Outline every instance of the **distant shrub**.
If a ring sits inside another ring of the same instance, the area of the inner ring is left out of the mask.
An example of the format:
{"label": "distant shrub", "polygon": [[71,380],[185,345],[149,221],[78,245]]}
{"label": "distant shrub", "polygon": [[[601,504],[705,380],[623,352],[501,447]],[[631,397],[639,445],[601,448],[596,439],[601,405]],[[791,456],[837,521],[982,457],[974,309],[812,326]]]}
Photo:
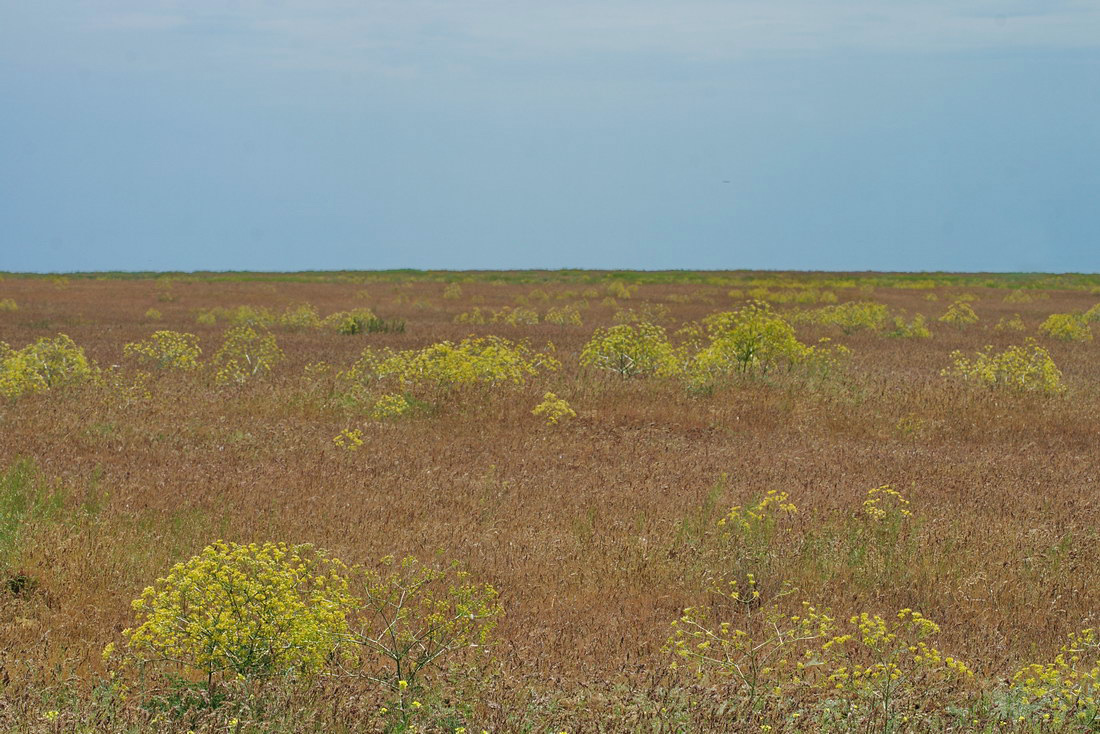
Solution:
{"label": "distant shrub", "polygon": [[17,303],[13,299],[9,298],[0,299],[0,312],[13,312],[18,310]]}
{"label": "distant shrub", "polygon": [[931,338],[931,331],[926,327],[924,315],[916,314],[911,321],[907,322],[902,315],[894,317],[894,328],[886,334],[888,336],[898,338]]}
{"label": "distant shrub", "polygon": [[335,330],[338,333],[345,335],[354,335],[368,332],[370,321],[377,319],[370,309],[362,308],[349,311],[335,312],[324,318],[321,323],[323,327]]}
{"label": "distant shrub", "polygon": [[249,326],[266,328],[276,324],[279,319],[269,309],[262,307],[256,307],[244,305],[238,307],[230,313],[228,318],[232,324],[240,326]]}
{"label": "distant shrub", "polygon": [[151,321],[159,321],[162,319],[162,315],[160,311],[154,308],[150,308],[145,312],[144,316],[146,320]]}
{"label": "distant shrub", "polygon": [[465,312],[455,315],[454,322],[467,324],[482,325],[488,323],[492,318],[492,312],[486,313],[482,311],[480,307],[476,307],[471,311]]}
{"label": "distant shrub", "polygon": [[609,297],[617,299],[630,299],[637,290],[637,285],[631,285],[629,286],[619,281],[611,281],[605,285],[605,292]]}
{"label": "distant shrub", "polygon": [[548,310],[544,317],[544,321],[551,324],[579,326],[583,325],[583,320],[579,309],[573,305],[567,305],[559,307],[553,307]]}
{"label": "distant shrub", "polygon": [[215,379],[218,384],[242,384],[254,378],[268,375],[273,366],[284,359],[284,354],[278,346],[274,335],[265,331],[258,331],[249,326],[236,326],[226,332],[224,343],[214,357]]}
{"label": "distant shrub", "polygon": [[539,317],[538,312],[532,309],[523,307],[506,307],[492,313],[491,323],[505,323],[511,325],[533,325],[539,323]]}
{"label": "distant shrub", "polygon": [[972,358],[967,357],[960,351],[952,351],[953,366],[942,371],[944,375],[957,377],[989,387],[1003,387],[1023,391],[1058,393],[1064,390],[1061,373],[1046,350],[1035,343],[1033,339],[1028,339],[1025,347],[1013,346],[995,355],[991,347],[987,347]]}
{"label": "distant shrub", "polygon": [[994,327],[994,330],[1000,332],[1006,331],[1021,332],[1026,330],[1026,326],[1018,314],[1016,314],[1010,319],[1006,319],[1002,317]]}
{"label": "distant shrub", "polygon": [[0,341],[0,397],[16,397],[25,393],[35,393],[82,383],[94,380],[99,371],[87,358],[83,350],[68,335],[60,334],[53,338],[41,337],[35,342],[17,351]]}
{"label": "distant shrub", "polygon": [[1016,289],[1005,295],[1002,302],[1009,303],[1030,303],[1034,301],[1035,297],[1031,292],[1021,289]]}
{"label": "distant shrub", "polygon": [[703,329],[710,342],[695,353],[686,366],[689,383],[699,384],[731,374],[765,374],[777,368],[791,368],[800,365],[828,368],[836,358],[848,352],[844,347],[809,346],[799,341],[790,323],[764,303],[754,302],[736,311],[713,314],[703,320]]}
{"label": "distant shrub", "polygon": [[344,565],[310,546],[269,543],[245,545],[217,541],[187,561],[175,565],[164,578],[160,578],[133,602],[137,625],[124,633],[132,653],[142,662],[172,662],[202,672],[210,679],[225,672],[248,679],[308,675],[319,671],[348,634],[348,616],[357,606],[348,589]]}
{"label": "distant shrub", "polygon": [[829,326],[838,326],[846,335],[864,329],[873,330],[880,330],[888,319],[888,311],[885,305],[871,302],[848,302],[840,305],[827,306],[805,314],[803,318],[814,323]]}
{"label": "distant shrub", "polygon": [[344,379],[359,383],[376,380],[391,381],[406,387],[429,385],[446,388],[479,383],[493,385],[505,383],[524,384],[528,377],[536,375],[542,370],[557,370],[561,364],[549,354],[536,352],[525,342],[513,342],[500,337],[491,336],[483,338],[470,337],[456,344],[446,341],[417,350],[365,350],[353,367],[341,374]]}
{"label": "distant shrub", "polygon": [[615,372],[624,378],[644,375],[675,376],[682,371],[682,356],[669,342],[665,331],[662,327],[646,322],[632,325],[622,324],[606,329],[598,328],[582,350],[580,360],[582,365]]}
{"label": "distant shrub", "polygon": [[456,283],[451,283],[444,287],[443,294],[443,299],[460,299],[462,296],[462,289],[460,285]]}
{"label": "distant shrub", "polygon": [[978,316],[968,304],[960,300],[956,300],[938,320],[942,322],[961,329],[973,324],[979,320]]}
{"label": "distant shrub", "polygon": [[278,325],[283,328],[291,330],[305,330],[317,328],[321,325],[321,319],[316,308],[309,303],[287,306],[283,313],[279,316]]}
{"label": "distant shrub", "polygon": [[187,370],[196,369],[199,365],[198,359],[201,354],[201,349],[198,344],[198,339],[194,334],[165,330],[153,332],[149,339],[124,345],[123,353],[125,357],[134,359],[147,366],[159,369],[180,369]]}
{"label": "distant shrub", "polygon": [[1089,324],[1081,314],[1052,314],[1040,325],[1039,331],[1053,338],[1065,341],[1091,341],[1093,337]]}
{"label": "distant shrub", "polygon": [[634,323],[643,322],[656,323],[668,319],[669,315],[669,308],[662,304],[644,303],[638,307],[618,310],[613,316],[613,320],[617,323]]}

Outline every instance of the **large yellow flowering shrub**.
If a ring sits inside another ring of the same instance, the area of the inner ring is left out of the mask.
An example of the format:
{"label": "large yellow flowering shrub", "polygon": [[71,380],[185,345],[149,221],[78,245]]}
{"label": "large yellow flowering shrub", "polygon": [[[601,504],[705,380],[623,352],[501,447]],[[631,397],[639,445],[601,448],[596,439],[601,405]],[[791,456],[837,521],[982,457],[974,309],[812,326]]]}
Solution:
{"label": "large yellow flowering shrub", "polygon": [[153,333],[149,339],[124,345],[123,352],[126,357],[133,358],[147,366],[163,369],[180,369],[187,370],[199,368],[198,360],[201,353],[197,338],[194,334],[165,330],[161,330]]}
{"label": "large yellow flowering shrub", "polygon": [[515,342],[495,336],[481,338],[469,337],[456,344],[447,340],[421,349],[396,351],[388,349],[377,351],[368,348],[351,368],[341,374],[344,378],[361,384],[371,381],[389,381],[404,387],[430,385],[440,387],[450,387],[475,384],[524,384],[528,378],[544,370],[557,370],[561,364],[549,353],[554,348],[549,344],[547,352],[536,352],[525,342]]}
{"label": "large yellow flowering shrub", "polygon": [[987,347],[971,358],[956,350],[950,355],[954,365],[943,370],[941,374],[957,377],[989,387],[1005,387],[1017,390],[1056,393],[1064,391],[1061,373],[1045,348],[1028,339],[1025,346],[1012,346],[1000,353],[992,353],[992,347]]}
{"label": "large yellow flowering shrub", "polygon": [[68,335],[60,334],[54,338],[42,337],[22,349],[16,350],[0,341],[0,397],[16,397],[22,394],[38,392],[89,381],[95,378],[99,371],[87,358],[83,350]]}
{"label": "large yellow flowering shrub", "polygon": [[1089,324],[1081,314],[1051,314],[1039,327],[1039,331],[1053,338],[1065,341],[1090,341],[1094,338]]}
{"label": "large yellow flowering shrub", "polygon": [[250,326],[236,326],[227,331],[224,343],[214,356],[213,361],[216,382],[220,384],[242,384],[256,377],[265,376],[272,370],[273,366],[284,359],[284,354],[278,346],[274,335],[266,331],[258,331]]}
{"label": "large yellow flowering shrub", "polygon": [[665,331],[661,326],[646,322],[635,324],[621,324],[606,329],[598,328],[582,350],[580,360],[583,365],[616,372],[623,377],[650,375],[666,377],[678,375],[682,369],[682,355],[669,341]]}
{"label": "large yellow flowering shrub", "polygon": [[852,301],[837,305],[826,306],[807,313],[800,317],[804,320],[823,325],[839,327],[846,335],[863,329],[876,330],[881,329],[888,319],[888,311],[885,305],[873,302],[856,302]]}
{"label": "large yellow flowering shrub", "polygon": [[344,565],[311,546],[270,543],[243,545],[219,541],[205,548],[200,554],[171,568],[168,574],[146,589],[132,605],[136,615],[136,626],[124,632],[131,652],[139,661],[174,663],[205,674],[209,680],[222,671],[247,678],[310,674],[320,670],[337,647],[348,638],[348,617],[357,605],[349,589]]}
{"label": "large yellow flowering shrub", "polygon": [[951,304],[945,312],[938,320],[942,322],[960,329],[964,328],[978,322],[979,318],[971,306],[967,303],[960,299]]}

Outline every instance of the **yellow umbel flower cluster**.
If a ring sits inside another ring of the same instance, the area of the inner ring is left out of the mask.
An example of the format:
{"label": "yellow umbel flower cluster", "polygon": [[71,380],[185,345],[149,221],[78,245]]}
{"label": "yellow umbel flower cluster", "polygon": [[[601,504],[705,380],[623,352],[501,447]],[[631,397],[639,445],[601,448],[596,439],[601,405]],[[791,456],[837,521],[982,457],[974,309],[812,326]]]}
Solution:
{"label": "yellow umbel flower cluster", "polygon": [[413,406],[404,395],[398,394],[386,394],[379,397],[372,407],[370,413],[370,417],[375,420],[384,420],[396,418],[411,412]]}
{"label": "yellow umbel flower cluster", "polygon": [[345,429],[333,439],[333,443],[339,448],[349,451],[356,451],[364,444],[363,435],[361,429]]}
{"label": "yellow umbel flower cluster", "polygon": [[1093,336],[1090,326],[1082,314],[1052,314],[1040,325],[1039,331],[1053,338],[1065,341],[1091,341]]}
{"label": "yellow umbel flower cluster", "polygon": [[87,358],[83,350],[68,335],[60,334],[53,338],[43,337],[21,349],[17,350],[0,341],[0,397],[12,398],[27,393],[41,392],[55,388],[87,382],[96,378],[99,370]]}
{"label": "yellow umbel flower cluster", "polygon": [[763,498],[749,506],[734,506],[725,517],[718,521],[718,526],[733,532],[751,534],[765,525],[773,525],[777,520],[785,515],[794,515],[797,511],[797,507],[789,499],[788,493],[778,491],[773,489],[768,491]]}
{"label": "yellow umbel flower cluster", "polygon": [[582,365],[613,371],[624,377],[647,375],[669,377],[681,374],[683,358],[679,351],[671,345],[664,330],[661,326],[646,322],[634,324],[622,324],[605,329],[597,329],[590,340],[581,351],[580,360]]}
{"label": "yellow umbel flower cluster", "polygon": [[1100,723],[1100,629],[1088,628],[1068,635],[1066,643],[1061,646],[1059,654],[1050,663],[1029,665],[1017,672],[1012,679],[1014,692],[1020,696],[1020,702],[1029,708],[1036,719],[1045,720],[1060,727],[1072,723],[1082,725],[1088,730]]}
{"label": "yellow umbel flower cluster", "polygon": [[864,301],[858,302],[853,301],[837,305],[826,306],[800,315],[799,320],[822,325],[839,327],[845,334],[850,334],[864,329],[878,331],[883,327],[888,318],[888,310],[886,306],[880,303]]}
{"label": "yellow umbel flower cluster", "polygon": [[951,304],[942,316],[939,317],[939,321],[961,329],[978,322],[979,318],[970,305],[963,300],[960,299]]}
{"label": "yellow umbel flower cluster", "polygon": [[544,416],[546,420],[547,425],[556,425],[560,423],[576,417],[576,413],[565,399],[559,398],[554,392],[548,392],[544,394],[542,402],[535,406],[531,413],[537,416]]}
{"label": "yellow umbel flower cluster", "polygon": [[862,507],[864,513],[875,520],[881,522],[893,519],[899,520],[913,515],[909,509],[910,502],[898,491],[893,489],[890,484],[886,484],[868,491]]}
{"label": "yellow umbel flower cluster", "polygon": [[557,370],[561,364],[548,353],[554,348],[550,345],[545,353],[536,352],[525,342],[515,342],[495,336],[481,338],[469,337],[456,344],[449,341],[440,342],[418,350],[365,350],[353,367],[340,375],[345,379],[361,383],[370,380],[392,381],[403,387],[430,385],[448,387],[476,384],[524,384],[529,377],[536,375],[542,370]]}
{"label": "yellow umbel flower cluster", "polygon": [[248,678],[308,674],[318,671],[348,633],[348,616],[357,604],[349,591],[343,564],[308,545],[292,545],[271,543],[243,545],[218,541],[204,549],[199,555],[177,565],[133,602],[138,624],[124,633],[132,652],[144,661],[173,661],[211,676],[224,671]]}
{"label": "yellow umbel flower cluster", "polygon": [[161,330],[153,333],[149,339],[124,345],[123,352],[126,357],[133,358],[147,366],[159,369],[176,369],[189,370],[198,368],[201,351],[197,338],[194,334],[165,330]]}
{"label": "yellow umbel flower cluster", "polygon": [[226,334],[225,341],[212,360],[216,370],[215,379],[218,384],[243,384],[254,378],[267,375],[271,371],[273,366],[284,359],[284,354],[278,346],[274,335],[265,331],[258,331],[250,326],[238,326],[230,329]]}
{"label": "yellow umbel flower cluster", "polygon": [[1032,339],[1028,339],[1025,346],[1012,346],[1000,353],[994,354],[990,345],[977,353],[974,358],[968,358],[959,351],[952,352],[953,367],[942,370],[944,376],[954,376],[989,387],[1003,387],[1024,391],[1059,393],[1064,390],[1061,373],[1046,349],[1040,346]]}

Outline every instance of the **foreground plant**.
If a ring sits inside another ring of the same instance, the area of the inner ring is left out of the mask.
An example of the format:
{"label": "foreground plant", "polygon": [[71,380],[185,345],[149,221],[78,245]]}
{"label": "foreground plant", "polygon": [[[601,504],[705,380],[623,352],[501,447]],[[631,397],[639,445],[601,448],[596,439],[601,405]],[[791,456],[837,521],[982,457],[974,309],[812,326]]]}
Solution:
{"label": "foreground plant", "polygon": [[35,393],[88,382],[96,378],[99,370],[87,358],[83,350],[68,335],[60,334],[53,338],[43,337],[21,349],[15,350],[5,343],[0,341],[0,397],[17,397],[25,393]]}
{"label": "foreground plant", "polygon": [[348,634],[348,616],[358,606],[348,587],[345,565],[311,546],[274,543],[242,545],[217,541],[187,561],[177,564],[133,602],[137,625],[123,633],[132,654],[142,664],[168,663],[202,674],[211,688],[219,674],[228,673],[247,679],[308,676],[319,671]]}
{"label": "foreground plant", "polygon": [[1059,727],[1076,725],[1085,731],[1093,731],[1100,727],[1100,629],[1088,628],[1068,635],[1059,652],[1051,662],[1030,664],[1013,675],[1011,687],[1000,703],[1003,713],[1013,720],[1024,720],[1040,724],[1048,722]]}

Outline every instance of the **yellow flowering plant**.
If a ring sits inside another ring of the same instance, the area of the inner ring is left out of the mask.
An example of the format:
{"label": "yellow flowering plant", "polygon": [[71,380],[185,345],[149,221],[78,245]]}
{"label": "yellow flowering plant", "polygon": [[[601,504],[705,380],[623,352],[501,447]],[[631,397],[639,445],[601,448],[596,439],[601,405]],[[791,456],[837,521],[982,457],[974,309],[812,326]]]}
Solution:
{"label": "yellow flowering plant", "polygon": [[1050,337],[1064,341],[1092,341],[1093,335],[1090,326],[1082,314],[1051,314],[1039,327],[1039,331]]}
{"label": "yellow flowering plant", "polygon": [[681,372],[683,359],[681,352],[671,345],[663,328],[647,321],[634,324],[621,324],[606,329],[598,328],[582,350],[580,360],[582,365],[614,372],[625,378],[646,375],[665,377],[675,376]]}
{"label": "yellow flowering plant", "polygon": [[1013,675],[1010,689],[998,703],[1004,717],[1016,721],[1023,720],[1039,724],[1048,723],[1057,727],[1085,731],[1093,731],[1100,726],[1100,630],[1093,627],[1070,633],[1052,662],[1029,664]]}
{"label": "yellow flowering plant", "polygon": [[576,413],[565,399],[560,398],[553,392],[544,393],[543,400],[532,411],[533,415],[545,417],[547,425],[556,425],[576,417]]}
{"label": "yellow flowering plant", "polygon": [[257,377],[265,376],[271,372],[273,366],[284,359],[284,354],[278,346],[274,335],[266,331],[258,331],[250,326],[237,326],[228,330],[223,344],[214,357],[215,381],[219,384],[243,384]]}
{"label": "yellow flowering plant", "polygon": [[137,623],[123,633],[132,656],[142,664],[169,663],[202,673],[211,688],[216,677],[225,672],[247,679],[309,675],[322,670],[335,650],[348,638],[348,617],[358,604],[349,590],[345,565],[311,546],[270,543],[242,545],[217,541],[190,559],[175,565],[132,603]]}
{"label": "yellow flowering plant", "polygon": [[1012,346],[999,353],[993,353],[992,347],[988,346],[971,358],[957,350],[951,353],[952,366],[941,371],[942,375],[956,377],[991,388],[1007,388],[1020,391],[1041,392],[1056,394],[1065,391],[1062,375],[1047,350],[1039,345],[1032,339],[1028,339],[1025,346]]}
{"label": "yellow flowering plant", "polygon": [[978,322],[979,318],[970,305],[962,300],[955,300],[948,308],[943,315],[940,316],[938,320],[956,328],[962,329],[973,324]]}
{"label": "yellow flowering plant", "polygon": [[403,394],[384,394],[376,400],[370,411],[370,418],[380,421],[394,419],[407,414],[412,411],[413,405]]}
{"label": "yellow flowering plant", "polygon": [[169,369],[192,370],[198,368],[201,349],[198,344],[198,339],[194,334],[165,330],[161,330],[153,333],[149,339],[124,345],[123,352],[125,357],[133,359],[145,366],[158,369]]}
{"label": "yellow flowering plant", "polygon": [[42,337],[21,349],[17,350],[0,341],[0,397],[12,398],[27,393],[35,393],[96,380],[99,370],[86,356],[83,350],[66,334],[58,334],[55,338]]}

